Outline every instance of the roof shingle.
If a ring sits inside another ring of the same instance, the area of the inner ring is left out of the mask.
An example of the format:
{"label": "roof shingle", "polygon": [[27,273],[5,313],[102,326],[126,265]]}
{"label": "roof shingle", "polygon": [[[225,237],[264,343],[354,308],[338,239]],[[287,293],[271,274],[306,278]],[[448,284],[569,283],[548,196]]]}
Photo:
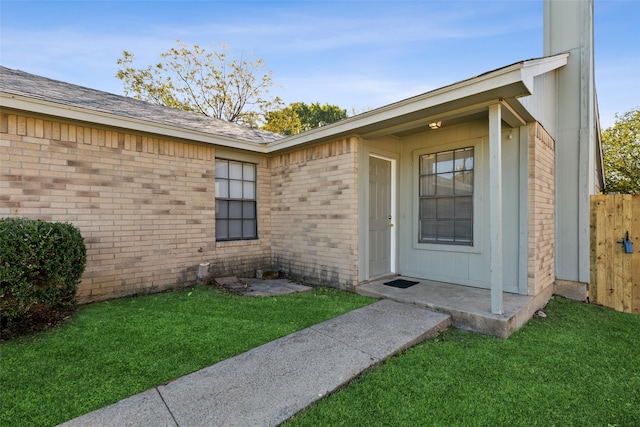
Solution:
{"label": "roof shingle", "polygon": [[8,93],[47,101],[111,114],[175,127],[260,144],[265,144],[282,139],[281,135],[209,117],[204,115],[175,109],[150,103],[132,98],[92,89],[15,70],[0,66],[0,91]]}

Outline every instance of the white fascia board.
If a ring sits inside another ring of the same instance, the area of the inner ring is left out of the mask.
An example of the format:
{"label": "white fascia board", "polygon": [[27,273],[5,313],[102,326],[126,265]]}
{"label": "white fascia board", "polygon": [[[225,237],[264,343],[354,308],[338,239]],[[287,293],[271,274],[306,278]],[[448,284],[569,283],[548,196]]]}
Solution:
{"label": "white fascia board", "polygon": [[269,144],[268,152],[279,151],[316,140],[328,138],[334,135],[343,135],[357,133],[356,129],[443,104],[504,87],[513,86],[511,96],[516,97],[530,95],[530,90],[522,81],[522,73],[523,63],[518,63],[511,66],[445,87],[383,107],[350,118],[277,141]]}
{"label": "white fascia board", "polygon": [[533,82],[535,77],[557,69],[567,64],[568,62],[569,53],[563,53],[552,56],[536,59],[524,61],[521,72],[523,82],[528,87],[530,92],[533,92]]}
{"label": "white fascia board", "polygon": [[[568,53],[520,62],[441,88],[331,124],[296,135],[284,138],[278,141],[268,144],[267,152],[271,152],[288,149],[299,145],[339,135],[348,135],[357,133],[357,129],[450,102],[459,101],[472,96],[497,90],[501,88],[509,88],[509,97],[516,98],[531,95],[533,90],[533,80],[535,76],[557,69],[567,63]],[[459,103],[456,108],[461,108]],[[472,103],[478,103],[477,99]]]}
{"label": "white fascia board", "polygon": [[166,137],[176,138],[250,151],[260,153],[266,153],[266,145],[222,136],[204,132],[181,128],[169,125],[117,115],[98,110],[94,110],[81,107],[67,105],[5,92],[0,92],[0,108],[10,108],[40,114],[101,125],[154,134]]}

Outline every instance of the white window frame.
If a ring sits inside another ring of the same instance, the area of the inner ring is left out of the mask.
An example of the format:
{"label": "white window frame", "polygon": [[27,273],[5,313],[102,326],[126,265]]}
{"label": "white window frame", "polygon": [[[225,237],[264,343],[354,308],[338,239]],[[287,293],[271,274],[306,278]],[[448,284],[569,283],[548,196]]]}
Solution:
{"label": "white window frame", "polygon": [[[412,200],[413,204],[413,225],[412,236],[414,249],[419,250],[439,251],[465,253],[482,253],[483,237],[482,228],[484,208],[483,203],[483,189],[485,185],[484,160],[484,153],[485,145],[482,138],[475,138],[441,145],[425,147],[413,151],[412,156],[413,168],[412,172],[413,178]],[[466,245],[457,243],[451,244],[442,242],[436,243],[419,243],[420,224],[420,205],[419,188],[420,166],[420,156],[458,149],[472,147],[474,151],[474,182],[473,205],[473,245]]]}
{"label": "white window frame", "polygon": [[[258,165],[252,162],[222,158],[216,158],[215,179],[215,196],[216,228],[216,242],[249,241],[259,239],[258,228],[258,208],[257,204],[258,188]],[[233,163],[242,165],[242,177],[238,178],[232,178],[231,176],[221,177],[218,176],[218,162],[225,162],[229,165]],[[231,218],[228,216],[225,218],[218,218],[218,213],[222,202],[231,203],[240,203],[242,212],[240,218]],[[243,188],[241,197],[231,197],[231,194],[227,194],[226,197],[220,197],[221,194],[228,193],[232,181],[239,184]],[[242,231],[241,236],[229,237],[230,223],[235,220],[241,222]],[[227,221],[227,237],[222,238],[218,237],[219,221]],[[245,221],[253,221],[254,225],[253,230],[253,235],[247,237],[244,231]],[[244,183],[253,183],[253,197],[245,197]],[[244,213],[244,209],[247,204],[253,204],[253,218],[245,218]],[[245,166],[250,166],[253,170],[253,179],[245,179]],[[222,184],[223,182],[229,186],[226,192],[222,191]]]}

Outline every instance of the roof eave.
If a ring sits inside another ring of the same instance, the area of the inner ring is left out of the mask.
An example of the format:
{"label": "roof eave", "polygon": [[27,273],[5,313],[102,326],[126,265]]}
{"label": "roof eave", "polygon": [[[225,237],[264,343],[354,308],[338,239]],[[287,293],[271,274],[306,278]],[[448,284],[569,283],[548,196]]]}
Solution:
{"label": "roof eave", "polygon": [[[457,109],[485,103],[491,100],[509,99],[532,95],[534,77],[564,66],[567,62],[568,53],[524,61],[447,86],[331,124],[296,135],[290,136],[269,144],[268,152],[275,152],[288,149],[305,143],[357,134],[376,124],[397,120],[404,116],[409,116],[413,113],[422,112],[426,114],[442,114],[438,107],[449,106]],[[531,119],[528,112],[520,110],[521,115]]]}
{"label": "roof eave", "polygon": [[519,62],[493,71],[352,117],[296,135],[287,137],[274,142],[262,143],[208,132],[117,114],[102,110],[60,103],[22,94],[0,91],[0,106],[51,116],[154,134],[166,137],[177,138],[264,154],[280,152],[300,145],[355,135],[370,134],[411,122],[444,115],[454,110],[461,111],[505,99],[514,107],[514,117],[522,117],[527,120],[532,119],[526,110],[509,101],[516,98],[533,94],[534,77],[562,67],[567,63],[569,54],[563,54]]}
{"label": "roof eave", "polygon": [[163,124],[110,113],[104,111],[89,109],[81,107],[57,103],[33,97],[0,91],[0,107],[35,113],[50,116],[107,126],[111,126],[128,130],[150,133],[166,137],[177,138],[262,153],[266,153],[267,145],[263,143],[252,142],[234,138]]}
{"label": "roof eave", "polygon": [[524,61],[521,72],[523,82],[529,87],[531,92],[533,91],[533,81],[535,77],[560,68],[568,63],[569,53],[562,53],[556,55],[540,58]]}

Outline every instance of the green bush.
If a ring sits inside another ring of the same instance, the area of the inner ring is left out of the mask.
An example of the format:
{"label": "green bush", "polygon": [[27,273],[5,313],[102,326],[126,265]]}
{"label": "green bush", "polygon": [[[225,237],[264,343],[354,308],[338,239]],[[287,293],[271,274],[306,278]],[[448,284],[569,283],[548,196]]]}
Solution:
{"label": "green bush", "polygon": [[56,311],[60,312],[72,310],[76,304],[77,286],[84,271],[86,262],[86,248],[79,230],[70,223],[56,223],[20,218],[2,218],[0,222],[0,329],[14,322],[19,322],[30,317],[35,311]]}

